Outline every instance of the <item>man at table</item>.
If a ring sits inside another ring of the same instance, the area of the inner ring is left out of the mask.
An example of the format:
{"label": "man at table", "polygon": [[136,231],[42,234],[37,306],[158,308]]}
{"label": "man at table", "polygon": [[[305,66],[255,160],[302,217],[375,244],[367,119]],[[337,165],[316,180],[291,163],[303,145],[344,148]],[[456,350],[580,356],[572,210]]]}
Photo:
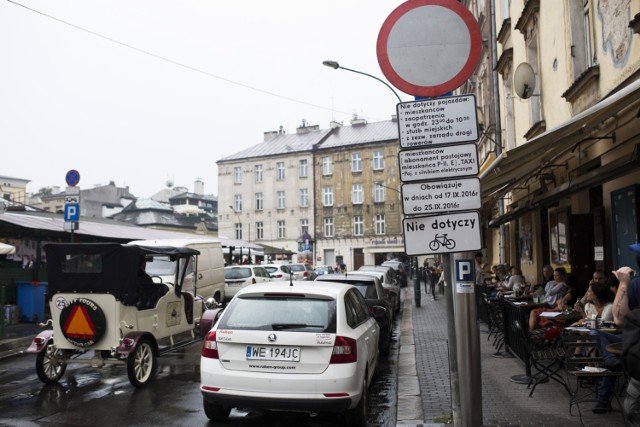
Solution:
{"label": "man at table", "polygon": [[563,267],[559,267],[554,270],[553,278],[555,279],[546,284],[543,300],[548,306],[536,309],[535,309],[530,312],[529,325],[529,331],[545,326],[546,322],[540,323],[539,315],[543,312],[548,311],[562,311],[563,300],[568,288],[565,282],[566,276],[566,271]]}
{"label": "man at table", "polygon": [[[619,281],[618,289],[613,304],[613,318],[616,326],[621,327],[628,312],[636,308],[640,307],[640,277],[632,278],[634,271],[629,267],[622,267],[613,273]],[[622,342],[623,338],[622,334],[616,335],[600,331],[599,332],[601,339],[601,349],[605,367],[612,369],[618,369],[621,365],[620,359],[615,355],[606,350],[607,345],[618,342]],[[598,390],[598,402],[592,411],[595,413],[604,413],[611,408],[610,400],[613,390],[613,385],[609,378],[604,378],[601,383]],[[635,412],[638,412],[637,406],[640,399],[640,381],[633,379],[629,383],[627,390],[627,397],[625,400],[625,406],[627,406],[627,402],[631,403],[635,402]],[[640,243],[628,246],[632,251],[640,253]],[[640,256],[637,256],[637,262],[640,268]],[[635,413],[636,417],[640,414]]]}

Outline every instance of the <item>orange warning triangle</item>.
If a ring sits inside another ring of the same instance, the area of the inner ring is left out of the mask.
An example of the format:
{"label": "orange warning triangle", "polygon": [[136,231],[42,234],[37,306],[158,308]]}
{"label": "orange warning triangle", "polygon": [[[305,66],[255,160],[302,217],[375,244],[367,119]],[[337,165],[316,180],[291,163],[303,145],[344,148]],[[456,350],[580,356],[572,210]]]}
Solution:
{"label": "orange warning triangle", "polygon": [[95,335],[95,328],[84,306],[77,305],[72,308],[72,312],[68,318],[64,329],[67,337],[71,338],[90,339]]}

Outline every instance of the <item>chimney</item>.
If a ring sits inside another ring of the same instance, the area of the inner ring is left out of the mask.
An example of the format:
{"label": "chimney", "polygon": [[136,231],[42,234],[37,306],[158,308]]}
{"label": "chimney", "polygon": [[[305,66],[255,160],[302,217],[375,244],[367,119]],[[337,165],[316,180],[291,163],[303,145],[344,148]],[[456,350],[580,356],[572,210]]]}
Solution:
{"label": "chimney", "polygon": [[331,121],[330,124],[330,128],[333,129],[337,128],[342,127],[342,123],[335,121]]}
{"label": "chimney", "polygon": [[197,195],[204,195],[204,183],[202,179],[197,177],[194,183],[194,193]]}
{"label": "chimney", "polygon": [[362,119],[358,118],[357,114],[354,114],[352,119],[350,122],[352,126],[355,126],[364,125],[367,123],[365,119]]}
{"label": "chimney", "polygon": [[296,133],[299,135],[304,134],[306,134],[312,131],[318,131],[319,129],[319,125],[310,125],[312,126],[307,125],[307,123],[306,119],[302,119],[302,125],[296,129]]}
{"label": "chimney", "polygon": [[278,131],[266,131],[268,132],[264,132],[264,142],[266,142],[270,141],[274,139],[278,136]]}

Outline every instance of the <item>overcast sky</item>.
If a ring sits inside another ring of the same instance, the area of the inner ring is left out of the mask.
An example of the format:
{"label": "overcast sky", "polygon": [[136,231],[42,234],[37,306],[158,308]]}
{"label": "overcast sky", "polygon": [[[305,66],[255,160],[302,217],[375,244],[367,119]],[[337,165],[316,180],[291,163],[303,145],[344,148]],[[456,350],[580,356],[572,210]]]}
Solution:
{"label": "overcast sky", "polygon": [[[72,168],[81,172],[80,188],[89,188],[114,181],[118,186],[128,186],[136,197],[148,197],[165,187],[167,179],[192,191],[194,180],[201,177],[207,194],[218,195],[216,160],[262,142],[264,132],[282,128],[291,134],[304,120],[325,130],[332,119],[347,124],[355,113],[371,122],[391,119],[397,100],[391,91],[373,79],[343,70],[334,70],[322,65],[322,60],[333,59],[342,65],[384,78],[376,58],[376,39],[386,17],[404,1],[338,0],[301,1],[137,0],[0,0],[0,142],[1,152],[0,175],[31,180],[26,189],[33,194],[43,187],[65,186],[65,173]],[[404,102],[413,99],[399,92]]]}

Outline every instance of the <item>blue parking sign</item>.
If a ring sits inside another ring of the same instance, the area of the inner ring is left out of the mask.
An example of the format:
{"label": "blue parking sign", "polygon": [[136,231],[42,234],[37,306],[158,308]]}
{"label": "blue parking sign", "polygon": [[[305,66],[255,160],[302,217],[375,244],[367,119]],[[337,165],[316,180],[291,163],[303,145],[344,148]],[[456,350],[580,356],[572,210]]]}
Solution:
{"label": "blue parking sign", "polygon": [[64,205],[64,220],[67,221],[74,222],[78,222],[80,218],[80,213],[79,204],[77,203],[70,203]]}
{"label": "blue parking sign", "polygon": [[455,260],[455,273],[457,282],[474,282],[474,260]]}

